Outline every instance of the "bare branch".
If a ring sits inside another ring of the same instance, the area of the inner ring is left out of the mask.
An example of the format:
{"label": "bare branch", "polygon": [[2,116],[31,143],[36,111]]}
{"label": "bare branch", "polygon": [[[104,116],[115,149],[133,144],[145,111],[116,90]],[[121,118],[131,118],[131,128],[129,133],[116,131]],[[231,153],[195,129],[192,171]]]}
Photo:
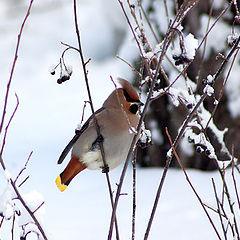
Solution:
{"label": "bare branch", "polygon": [[[97,135],[100,136],[100,134],[101,136],[100,129],[95,113],[92,100],[89,84],[88,79],[86,67],[86,63],[84,59],[83,53],[82,51],[81,42],[78,24],[77,15],[77,7],[76,0],[74,0],[74,19],[75,27],[78,43],[78,50],[80,57],[83,70],[84,74],[85,82],[87,90],[89,101],[93,117],[96,129]],[[106,176],[107,183],[109,191],[110,198],[112,206],[113,207],[114,206],[113,195],[110,180],[108,172],[108,166],[106,162],[104,150],[103,146],[103,142],[100,142],[100,149],[104,166],[104,172]],[[117,223],[116,218],[116,216],[114,216],[115,223],[116,235],[117,239],[119,239],[119,235]]]}
{"label": "bare branch", "polygon": [[209,220],[214,230],[217,235],[218,239],[221,240],[221,238],[218,232],[216,227],[213,222],[213,221],[210,216],[206,209],[204,204],[202,200],[196,190],[191,182],[185,169],[182,162],[178,156],[176,152],[175,148],[170,135],[167,128],[166,129],[166,133],[169,139],[169,141],[173,150],[175,156],[180,166],[183,171],[187,181],[189,184],[194,193],[201,205]]}
{"label": "bare branch", "polygon": [[232,145],[232,177],[234,185],[235,193],[237,200],[239,211],[240,209],[240,202],[239,195],[238,191],[237,184],[235,177],[235,173],[234,168],[235,170],[234,161],[234,145]]}
{"label": "bare branch", "polygon": [[15,68],[16,63],[18,58],[18,52],[22,36],[22,33],[27,20],[30,14],[30,13],[32,6],[34,0],[31,0],[25,17],[21,25],[21,27],[18,36],[17,44],[16,46],[14,58],[10,74],[9,80],[8,82],[6,91],[4,104],[2,116],[0,126],[0,134],[1,134],[3,127],[5,119],[6,112],[8,101],[9,94],[10,88],[12,81],[13,75]]}
{"label": "bare branch", "polygon": [[26,169],[29,161],[33,153],[33,151],[30,152],[32,153],[30,153],[26,162],[24,166],[19,173],[16,178],[14,182],[15,185],[18,179],[21,175]]}
{"label": "bare branch", "polygon": [[217,205],[217,210],[216,212],[218,213],[220,220],[222,228],[224,235],[225,240],[227,240],[227,228],[226,230],[223,222],[223,220],[220,208],[221,204],[217,195],[216,186],[213,178],[212,177],[212,182],[215,196]]}
{"label": "bare branch", "polygon": [[14,117],[19,105],[19,99],[16,93],[15,92],[15,96],[17,101],[16,106],[12,114],[6,127],[5,130],[3,141],[1,150],[0,155],[4,154],[3,153],[4,148],[5,146],[6,140],[8,129]]}

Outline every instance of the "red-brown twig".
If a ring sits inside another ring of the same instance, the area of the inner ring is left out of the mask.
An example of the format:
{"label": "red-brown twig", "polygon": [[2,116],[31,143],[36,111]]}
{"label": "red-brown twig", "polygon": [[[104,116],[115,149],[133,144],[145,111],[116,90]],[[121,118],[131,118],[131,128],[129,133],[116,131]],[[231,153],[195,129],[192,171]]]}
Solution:
{"label": "red-brown twig", "polygon": [[12,121],[12,120],[14,117],[19,105],[19,99],[16,93],[15,94],[15,95],[17,102],[16,106],[12,114],[6,127],[5,130],[3,141],[1,150],[0,155],[4,154],[3,153],[4,148],[5,146],[6,140],[8,129]]}
{"label": "red-brown twig", "polygon": [[[114,203],[111,220],[109,229],[108,240],[111,240],[112,236],[113,226],[117,208],[120,195],[121,195],[121,190],[125,176],[128,165],[129,162],[132,155],[132,152],[137,141],[141,130],[142,123],[146,113],[146,111],[150,103],[150,101],[153,91],[154,86],[157,79],[158,73],[159,73],[161,64],[163,59],[163,55],[165,55],[167,49],[165,49],[169,46],[169,42],[171,38],[165,38],[165,40],[163,46],[163,50],[161,53],[158,63],[155,73],[154,77],[152,80],[151,86],[149,90],[149,93],[140,118],[139,123],[137,127],[137,130],[134,136],[131,144],[129,150],[127,157],[124,164],[122,172],[120,178]],[[169,31],[168,34],[171,35],[171,31]]]}
{"label": "red-brown twig", "polygon": [[[21,203],[25,210],[26,210],[33,220],[34,224],[36,225],[42,236],[44,240],[47,240],[47,237],[41,225],[38,220],[28,206],[25,201],[22,197],[12,178],[8,179],[8,180],[12,187],[17,197]],[[4,162],[1,156],[0,154],[0,159],[3,163]]]}
{"label": "red-brown twig", "polygon": [[[77,11],[77,7],[76,0],[74,0],[74,20],[76,33],[77,37],[78,45],[78,50],[80,57],[83,70],[84,74],[85,83],[87,90],[89,101],[93,117],[97,134],[99,136],[101,135],[100,130],[100,129],[95,113],[92,100],[89,84],[88,79],[86,67],[86,62],[85,62],[82,50],[80,35],[78,24]],[[101,143],[100,141],[100,149],[104,166],[104,170],[106,177],[108,187],[109,191],[110,198],[112,207],[114,206],[113,195],[112,189],[108,172],[108,167],[106,162],[104,150],[102,141]],[[116,216],[114,216],[116,233],[116,238],[119,239],[118,224],[117,226]]]}
{"label": "red-brown twig", "polygon": [[[168,170],[172,160],[173,155],[172,153],[173,149],[172,147],[167,157],[166,163],[160,182],[155,199],[153,207],[145,235],[145,240],[148,238],[149,233],[152,223],[157,207],[160,197],[162,189]],[[189,114],[185,120],[177,136],[174,141],[173,145],[175,149],[176,149],[186,129],[188,124],[197,111],[200,106],[203,102],[207,96],[207,93],[203,93],[203,94],[198,102],[194,108]],[[218,70],[214,76],[214,82],[217,80],[228,61],[236,50],[237,50],[239,42],[240,42],[240,36],[238,40]]]}
{"label": "red-brown twig", "polygon": [[183,171],[187,181],[188,182],[190,186],[197,198],[201,205],[209,220],[214,230],[217,235],[219,240],[221,240],[221,238],[214,223],[206,209],[206,208],[201,198],[194,187],[190,179],[189,178],[184,166],[183,166],[182,162],[178,156],[178,154],[177,154],[174,146],[170,135],[167,128],[166,129],[166,133],[169,139],[169,141],[173,150],[173,152],[180,166]]}
{"label": "red-brown twig", "polygon": [[119,0],[118,1],[121,7],[127,21],[132,33],[137,44],[139,49],[140,55],[141,53],[142,58],[144,58],[144,57],[141,46],[135,33],[135,31],[134,31],[130,21],[128,17],[122,2],[123,1]]}
{"label": "red-brown twig", "polygon": [[214,194],[216,199],[217,207],[217,211],[216,211],[219,216],[219,217],[221,224],[225,240],[227,240],[227,228],[225,228],[223,220],[223,216],[226,217],[224,214],[222,217],[221,210],[222,206],[217,195],[217,192],[215,183],[213,178],[212,177],[212,181],[214,192]]}
{"label": "red-brown twig", "polygon": [[[173,27],[177,22],[178,26],[182,21],[184,17],[177,15],[177,16],[174,21],[172,21],[166,34],[162,47],[162,51],[158,60],[155,72],[153,76],[151,76],[151,83],[148,94],[146,102],[144,106],[143,111],[140,118],[139,123],[137,127],[137,133],[134,135],[129,151],[123,167],[119,182],[115,199],[112,214],[110,225],[109,229],[108,240],[111,240],[112,236],[113,226],[119,199],[119,198],[121,194],[121,190],[123,183],[130,158],[131,158],[133,149],[137,141],[146,112],[150,103],[154,88],[156,82],[160,71],[162,62],[168,48],[173,38],[173,36],[175,32]],[[185,4],[182,8],[182,14],[186,14],[186,10],[187,11],[193,7],[192,5],[189,9],[189,5],[188,1],[184,1]],[[145,238],[146,240],[149,233],[151,225],[152,224],[148,225],[147,235]],[[194,1],[190,1],[194,6],[197,1],[192,0]],[[151,222],[152,219],[149,221]],[[121,0],[120,3],[121,5]]]}
{"label": "red-brown twig", "polygon": [[20,31],[18,35],[17,45],[16,46],[14,58],[10,74],[9,80],[8,82],[6,91],[4,104],[2,116],[0,126],[0,134],[1,134],[5,119],[6,112],[8,101],[9,93],[12,80],[14,71],[15,69],[16,64],[18,57],[18,52],[20,44],[21,39],[22,37],[22,33],[27,20],[30,14],[30,13],[32,6],[34,0],[31,0],[26,14],[21,26]]}
{"label": "red-brown twig", "polygon": [[234,145],[232,145],[232,177],[234,185],[236,197],[237,199],[239,211],[240,209],[240,202],[238,190],[236,181],[235,176],[234,167],[235,169],[234,158]]}
{"label": "red-brown twig", "polygon": [[[7,84],[7,88],[6,91],[4,104],[3,111],[1,119],[0,128],[0,133],[1,135],[2,131],[5,121],[6,113],[8,102],[9,94],[13,76],[16,64],[18,57],[18,52],[22,36],[22,33],[27,20],[30,14],[30,13],[32,6],[34,0],[31,0],[28,7],[27,12],[23,21],[21,25],[19,33],[13,61],[12,68],[11,68],[9,80]],[[44,240],[47,240],[46,234],[37,219],[29,208],[26,203],[23,199],[15,184],[16,183],[10,177],[8,180],[12,187],[17,197],[26,211],[27,211],[33,220],[35,225],[36,225],[42,236]],[[4,161],[2,157],[2,154],[4,147],[6,136],[7,131],[10,124],[14,116],[18,106],[19,101],[17,96],[16,94],[17,100],[17,105],[10,119],[6,129],[4,138],[4,142],[2,146],[0,157],[0,162],[2,167],[5,172],[7,171]]]}
{"label": "red-brown twig", "polygon": [[207,123],[205,129],[205,133],[207,129],[211,120],[212,120],[217,109],[223,96],[224,91],[226,84],[228,80],[233,67],[235,61],[240,49],[238,48],[234,56],[229,69],[226,77],[220,91],[219,96],[217,100],[217,104],[215,105],[210,117]]}
{"label": "red-brown twig", "polygon": [[132,160],[133,170],[133,194],[132,211],[132,240],[136,239],[135,238],[135,233],[136,217],[136,201],[137,203],[136,198],[136,162],[137,152],[137,148],[135,148],[133,162]]}
{"label": "red-brown twig", "polygon": [[34,215],[45,203],[44,200],[33,212]]}
{"label": "red-brown twig", "polygon": [[20,176],[26,169],[29,161],[33,153],[33,151],[30,152],[32,153],[30,153],[24,166],[18,174],[14,182],[15,185],[17,181]]}

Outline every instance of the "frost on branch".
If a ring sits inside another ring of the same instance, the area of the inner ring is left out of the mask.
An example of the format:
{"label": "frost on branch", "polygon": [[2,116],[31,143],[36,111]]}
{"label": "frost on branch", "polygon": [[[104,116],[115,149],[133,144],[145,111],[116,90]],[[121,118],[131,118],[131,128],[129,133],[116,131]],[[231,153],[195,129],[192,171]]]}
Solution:
{"label": "frost on branch", "polygon": [[[45,208],[44,199],[42,195],[38,192],[35,190],[23,195],[23,198],[30,209],[38,219],[40,223],[42,223],[44,215],[45,215]],[[30,216],[27,212],[22,210],[21,213],[21,217],[19,217],[18,222],[19,227],[22,229],[21,237],[25,237],[27,233],[32,233],[32,235],[36,235],[39,238],[41,235],[36,224],[34,222]]]}
{"label": "frost on branch", "polygon": [[55,75],[55,72],[58,67],[60,68],[60,75],[58,79],[57,78],[57,83],[60,84],[70,79],[70,78],[72,74],[72,66],[70,65],[66,65],[64,61],[64,59],[65,58],[61,57],[59,63],[55,66],[51,66],[49,67],[49,71],[51,75]]}
{"label": "frost on branch", "polygon": [[144,148],[152,144],[152,136],[151,131],[146,129],[145,126],[144,122],[143,121],[141,128],[140,139],[139,137],[138,146],[141,146],[139,147]]}
{"label": "frost on branch", "polygon": [[207,84],[203,90],[203,92],[207,94],[208,96],[212,96],[212,95],[214,92],[214,88]]}
{"label": "frost on branch", "polygon": [[4,191],[0,197],[0,216],[4,217],[6,220],[10,220],[13,216],[16,210],[16,206],[13,200],[13,194],[10,186],[9,183],[7,187]]}
{"label": "frost on branch", "polygon": [[[203,154],[210,159],[214,159],[220,161],[226,161],[231,159],[231,155],[228,150],[225,144],[224,140],[224,136],[228,129],[219,130],[214,123],[210,113],[206,110],[202,103],[189,123],[185,131],[182,147],[185,153],[190,156],[195,153],[186,148],[192,147],[188,145],[191,144],[198,153]],[[189,113],[193,110],[199,100],[200,100],[201,96],[197,94],[194,94],[195,86],[190,79],[187,79],[187,85],[181,88],[177,88],[171,87],[172,88],[161,89],[158,93],[166,91],[174,106],[179,107],[180,105],[184,105]],[[208,97],[215,93],[214,92],[213,84],[214,76],[208,75],[206,79],[202,81],[205,85],[203,92],[207,93]],[[168,153],[171,154],[171,151]],[[185,143],[188,142],[188,144]]]}
{"label": "frost on branch", "polygon": [[220,161],[226,161],[231,160],[231,155],[228,150],[225,144],[224,140],[224,136],[228,129],[220,130],[218,129],[212,119],[208,124],[208,120],[211,118],[211,114],[201,105],[197,114],[188,125],[188,127],[184,135],[184,138],[187,138],[188,142],[194,144],[195,148],[198,153],[204,153],[208,158],[213,159]]}
{"label": "frost on branch", "polygon": [[[38,227],[24,207],[22,205],[16,194],[14,193],[10,184],[8,183],[6,188],[3,192],[0,197],[0,216],[7,220],[11,220],[15,215],[15,218],[21,231],[20,235],[20,239],[26,239],[28,235],[29,239],[34,236],[34,235],[38,237],[33,239],[40,239],[41,235]],[[41,194],[35,190],[22,196],[25,202],[28,206],[34,215],[42,222],[45,211],[44,200]]]}
{"label": "frost on branch", "polygon": [[186,36],[187,37],[182,37],[182,39],[180,39],[180,44],[178,45],[176,45],[176,47],[173,52],[173,57],[176,66],[181,65],[185,63],[187,63],[194,59],[197,47],[198,47],[198,40],[194,38],[194,37],[191,33]]}
{"label": "frost on branch", "polygon": [[229,47],[233,47],[233,46],[236,42],[239,37],[239,34],[235,32],[235,33],[230,34],[232,35],[228,35],[227,40],[228,45]]}

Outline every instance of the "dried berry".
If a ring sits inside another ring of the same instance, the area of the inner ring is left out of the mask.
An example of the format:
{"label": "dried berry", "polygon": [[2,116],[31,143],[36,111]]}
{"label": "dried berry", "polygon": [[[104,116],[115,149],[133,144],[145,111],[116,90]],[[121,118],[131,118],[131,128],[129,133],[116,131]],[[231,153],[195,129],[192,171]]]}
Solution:
{"label": "dried berry", "polygon": [[184,54],[179,54],[181,55],[174,55],[172,56],[175,61],[175,65],[177,66],[185,63],[189,63],[191,60],[187,58]]}
{"label": "dried berry", "polygon": [[205,152],[206,156],[209,156],[211,153],[212,152],[208,149],[206,149]]}
{"label": "dried berry", "polygon": [[188,137],[188,142],[190,143],[194,143],[194,141],[189,135]]}
{"label": "dried berry", "polygon": [[192,103],[188,103],[187,106],[188,109],[192,109],[193,105]]}
{"label": "dried berry", "polygon": [[196,150],[198,153],[202,153],[203,149],[201,148],[203,147],[197,146]]}

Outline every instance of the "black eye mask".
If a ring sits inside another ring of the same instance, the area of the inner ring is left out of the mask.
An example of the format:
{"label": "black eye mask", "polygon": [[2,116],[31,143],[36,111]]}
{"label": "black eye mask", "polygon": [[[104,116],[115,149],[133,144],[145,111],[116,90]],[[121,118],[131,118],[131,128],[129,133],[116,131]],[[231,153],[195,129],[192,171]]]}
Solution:
{"label": "black eye mask", "polygon": [[136,114],[138,110],[139,106],[138,104],[132,104],[129,109],[130,112],[134,114]]}

